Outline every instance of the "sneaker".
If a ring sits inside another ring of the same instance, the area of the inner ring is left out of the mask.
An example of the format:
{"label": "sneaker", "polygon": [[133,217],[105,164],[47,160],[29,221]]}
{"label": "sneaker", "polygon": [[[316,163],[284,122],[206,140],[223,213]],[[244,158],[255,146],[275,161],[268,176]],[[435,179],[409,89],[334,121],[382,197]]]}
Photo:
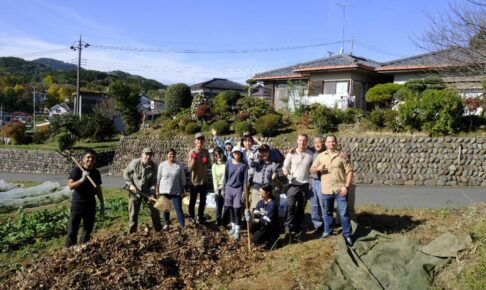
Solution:
{"label": "sneaker", "polygon": [[318,227],[308,232],[309,235],[313,235],[318,233],[319,231],[323,230],[323,227],[321,226],[319,227]]}
{"label": "sneaker", "polygon": [[349,237],[344,237],[346,244],[351,247],[353,246],[353,242],[351,238]]}
{"label": "sneaker", "polygon": [[237,241],[240,239],[240,235],[238,231],[237,233],[236,231],[232,234],[232,238]]}
{"label": "sneaker", "polygon": [[235,232],[235,230],[233,227],[232,229],[228,231],[228,235],[233,236]]}
{"label": "sneaker", "polygon": [[195,219],[191,217],[190,216],[188,220],[191,225],[195,225]]}
{"label": "sneaker", "polygon": [[168,226],[167,224],[163,226],[162,230],[168,230],[169,228],[169,224]]}
{"label": "sneaker", "polygon": [[320,240],[324,240],[329,238],[333,235],[332,234],[324,232],[321,237]]}
{"label": "sneaker", "polygon": [[207,224],[205,219],[203,218],[199,218],[198,221],[199,224],[202,225],[206,225]]}

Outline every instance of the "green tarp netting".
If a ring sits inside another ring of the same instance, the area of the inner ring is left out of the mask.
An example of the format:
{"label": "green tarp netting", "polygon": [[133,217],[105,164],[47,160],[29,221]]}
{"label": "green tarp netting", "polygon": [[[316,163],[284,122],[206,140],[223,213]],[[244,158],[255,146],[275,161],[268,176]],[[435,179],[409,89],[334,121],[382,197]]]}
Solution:
{"label": "green tarp netting", "polygon": [[471,235],[457,236],[450,233],[445,233],[425,246],[420,246],[415,242],[405,238],[391,238],[371,229],[368,233],[354,233],[359,237],[352,248],[347,247],[343,239],[338,239],[332,263],[323,280],[322,289],[365,289],[369,290],[376,289],[428,289],[430,279],[435,268],[446,262],[452,257],[456,256],[457,252],[469,247],[472,243]]}

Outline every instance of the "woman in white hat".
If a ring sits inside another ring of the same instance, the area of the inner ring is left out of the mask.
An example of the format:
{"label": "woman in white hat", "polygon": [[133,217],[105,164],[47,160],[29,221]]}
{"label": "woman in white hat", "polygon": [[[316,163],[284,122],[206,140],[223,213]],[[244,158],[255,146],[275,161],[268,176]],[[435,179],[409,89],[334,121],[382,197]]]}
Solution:
{"label": "woman in white hat", "polygon": [[241,207],[244,196],[243,194],[246,186],[247,186],[248,174],[248,165],[242,161],[243,154],[239,147],[234,147],[232,153],[234,158],[226,163],[224,182],[225,201],[224,203],[225,209],[229,211],[231,216],[231,225],[232,227],[229,233],[235,240],[238,240],[240,236]]}

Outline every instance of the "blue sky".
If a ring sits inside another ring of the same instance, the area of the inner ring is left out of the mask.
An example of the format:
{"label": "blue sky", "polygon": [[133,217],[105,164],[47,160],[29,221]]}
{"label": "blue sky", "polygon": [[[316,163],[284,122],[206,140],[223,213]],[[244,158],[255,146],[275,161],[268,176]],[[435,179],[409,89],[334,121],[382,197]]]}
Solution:
{"label": "blue sky", "polygon": [[[166,84],[178,82],[193,83],[216,77],[228,78],[242,83],[256,73],[326,56],[329,52],[338,53],[341,45],[343,22],[343,9],[338,7],[338,3],[347,5],[345,21],[345,40],[355,39],[352,53],[379,61],[387,61],[424,52],[412,41],[428,27],[427,15],[435,16],[448,10],[448,2],[444,0],[302,0],[298,1],[276,0],[245,1],[225,0],[184,0],[172,1],[140,0],[136,1],[92,0],[77,1],[65,0],[0,0],[0,56],[18,56],[29,60],[41,57],[48,57],[74,63],[78,54],[68,49],[81,35],[92,46],[83,51],[83,67],[105,71],[120,70],[158,80]],[[99,46],[153,49],[165,49],[200,51],[256,49],[262,50],[280,48],[285,50],[257,53],[168,53],[145,51],[128,51],[116,49],[104,49]],[[326,43],[337,43],[332,45],[290,50],[285,48]],[[351,48],[350,42],[346,42],[344,51],[349,53]]]}

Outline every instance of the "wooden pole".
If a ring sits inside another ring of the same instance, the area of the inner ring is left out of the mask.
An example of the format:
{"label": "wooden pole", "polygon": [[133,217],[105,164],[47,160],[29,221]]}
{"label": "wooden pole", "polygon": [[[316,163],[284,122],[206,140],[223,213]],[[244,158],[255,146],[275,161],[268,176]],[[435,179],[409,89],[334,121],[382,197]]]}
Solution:
{"label": "wooden pole", "polygon": [[[247,226],[247,233],[248,249],[250,253],[251,251],[251,245],[250,228],[250,220],[248,219],[246,220]],[[248,183],[245,189],[245,200],[246,206],[245,206],[247,210],[251,210],[249,208],[249,185]],[[250,213],[251,215],[251,212]]]}
{"label": "wooden pole", "polygon": [[[79,168],[81,170],[84,172],[85,171],[81,165],[79,163],[74,157],[74,156],[70,155],[72,156],[70,156],[73,161]],[[93,186],[95,189],[97,186],[96,184],[89,175],[87,177],[90,182]]]}

